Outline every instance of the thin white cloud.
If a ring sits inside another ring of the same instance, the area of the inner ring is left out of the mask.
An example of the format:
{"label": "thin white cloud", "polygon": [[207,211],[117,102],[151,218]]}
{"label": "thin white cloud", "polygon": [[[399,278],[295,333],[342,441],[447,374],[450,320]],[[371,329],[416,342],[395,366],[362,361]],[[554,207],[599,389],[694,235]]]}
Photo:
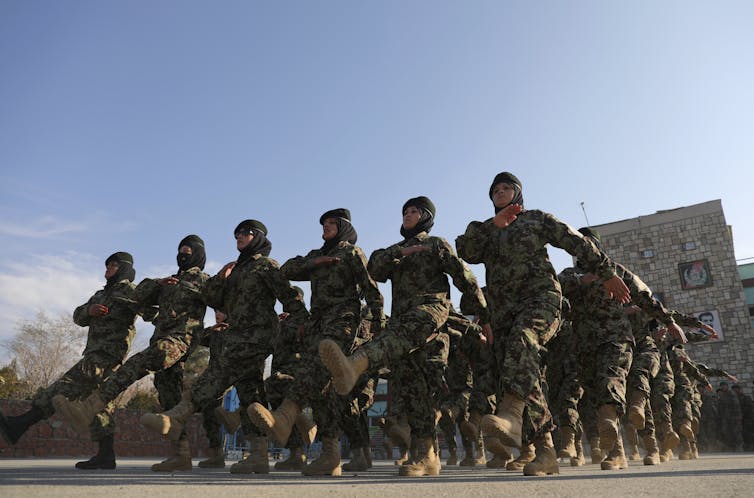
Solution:
{"label": "thin white cloud", "polygon": [[87,231],[90,228],[84,223],[72,223],[59,220],[51,216],[45,216],[26,223],[13,223],[6,221],[0,221],[0,235],[18,237],[37,239],[46,239],[53,238],[73,233],[79,233]]}

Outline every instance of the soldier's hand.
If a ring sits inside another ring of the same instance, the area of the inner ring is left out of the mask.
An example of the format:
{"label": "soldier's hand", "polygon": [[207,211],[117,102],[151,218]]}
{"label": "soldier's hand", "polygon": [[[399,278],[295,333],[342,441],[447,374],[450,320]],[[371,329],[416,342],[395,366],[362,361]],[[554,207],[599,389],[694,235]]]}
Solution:
{"label": "soldier's hand", "polygon": [[603,285],[610,297],[622,304],[626,304],[630,302],[630,292],[627,286],[619,276],[615,275],[609,279],[603,282]]}
{"label": "soldier's hand", "polygon": [[230,262],[223,266],[220,270],[217,275],[222,279],[227,279],[230,274],[234,268],[236,264],[235,260],[234,262]]}
{"label": "soldier's hand", "polygon": [[95,317],[100,317],[105,315],[109,313],[108,307],[100,304],[91,304],[87,310],[89,315]]}
{"label": "soldier's hand", "polygon": [[673,322],[667,326],[668,332],[674,337],[682,344],[688,343],[688,341],[684,332],[683,329],[674,322]]}
{"label": "soldier's hand", "polygon": [[401,255],[404,257],[409,256],[416,253],[426,251],[430,250],[429,249],[428,247],[420,245],[416,245],[407,247],[401,249]]}
{"label": "soldier's hand", "polygon": [[735,383],[738,383],[738,380],[736,376],[732,375],[727,375],[726,377],[731,381]]}
{"label": "soldier's hand", "polygon": [[521,205],[517,204],[510,204],[498,212],[493,219],[493,223],[496,227],[501,228],[505,228],[517,218],[517,215],[521,213],[523,209]]}
{"label": "soldier's hand", "polygon": [[318,256],[313,260],[313,264],[316,265],[327,265],[334,264],[340,262],[341,259],[337,257],[325,256]]}
{"label": "soldier's hand", "polygon": [[179,279],[173,276],[169,277],[168,277],[161,279],[158,280],[158,283],[163,286],[175,285],[179,283]]}
{"label": "soldier's hand", "polygon": [[492,346],[494,343],[494,337],[492,329],[490,323],[482,324],[482,331],[480,334],[480,339],[489,346]]}
{"label": "soldier's hand", "polygon": [[705,387],[705,390],[709,392],[711,392],[713,391],[713,387],[712,384],[708,383]]}

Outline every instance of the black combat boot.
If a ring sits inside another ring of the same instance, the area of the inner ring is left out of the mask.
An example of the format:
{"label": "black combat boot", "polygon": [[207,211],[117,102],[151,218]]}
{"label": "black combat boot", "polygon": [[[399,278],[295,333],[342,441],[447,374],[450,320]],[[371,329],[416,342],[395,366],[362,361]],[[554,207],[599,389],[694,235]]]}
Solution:
{"label": "black combat boot", "polygon": [[23,414],[16,416],[9,416],[7,417],[0,413],[0,434],[6,441],[9,445],[14,445],[23,434],[34,424],[45,418],[44,414],[40,408],[33,406],[30,410]]}
{"label": "black combat boot", "polygon": [[111,470],[116,468],[115,456],[113,446],[113,436],[109,435],[98,441],[99,446],[98,453],[87,461],[82,461],[75,464],[75,468],[79,469],[90,470],[98,469]]}

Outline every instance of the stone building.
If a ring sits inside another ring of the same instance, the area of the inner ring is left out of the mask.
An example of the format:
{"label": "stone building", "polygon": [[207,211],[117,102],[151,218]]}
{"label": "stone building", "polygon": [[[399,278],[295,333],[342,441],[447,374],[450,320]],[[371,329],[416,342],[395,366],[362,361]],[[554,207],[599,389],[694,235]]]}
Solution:
{"label": "stone building", "polygon": [[[599,231],[605,251],[616,261],[630,269],[649,285],[658,297],[668,308],[694,315],[703,321],[709,321],[721,334],[721,340],[687,346],[693,358],[711,367],[722,368],[736,375],[749,391],[754,367],[754,332],[750,320],[741,280],[735,259],[731,227],[726,224],[720,199],[686,207],[662,211],[652,214],[592,227]],[[718,379],[711,379],[714,384]]]}

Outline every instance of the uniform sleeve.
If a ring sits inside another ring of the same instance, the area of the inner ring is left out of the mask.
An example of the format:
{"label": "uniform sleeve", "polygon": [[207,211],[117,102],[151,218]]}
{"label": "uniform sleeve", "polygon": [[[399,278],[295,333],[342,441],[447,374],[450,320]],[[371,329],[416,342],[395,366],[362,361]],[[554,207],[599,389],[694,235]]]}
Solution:
{"label": "uniform sleeve", "polygon": [[152,306],[158,304],[160,285],[157,279],[143,279],[136,287],[135,292],[136,298],[142,306]]}
{"label": "uniform sleeve", "polygon": [[553,246],[564,250],[579,260],[579,266],[605,280],[608,280],[617,275],[610,260],[595,244],[567,224],[559,220],[552,215],[544,213],[543,221],[544,235],[548,243]]}
{"label": "uniform sleeve", "polygon": [[369,260],[367,268],[369,273],[373,279],[379,282],[385,282],[391,277],[394,270],[400,261],[401,257],[401,249],[399,245],[395,244],[385,249],[380,249],[373,252]]}
{"label": "uniform sleeve", "polygon": [[557,277],[561,287],[563,295],[567,297],[577,294],[581,284],[581,278],[582,274],[576,268],[567,268],[559,273]]}
{"label": "uniform sleeve", "polygon": [[364,252],[359,248],[354,246],[351,260],[352,269],[356,282],[362,290],[367,305],[371,312],[373,319],[379,319],[384,316],[384,298],[380,292],[377,284],[368,272],[367,265],[367,261]]}
{"label": "uniform sleeve", "polygon": [[314,258],[319,255],[319,251],[312,251],[306,256],[297,256],[288,260],[281,266],[280,270],[285,278],[289,280],[300,281],[309,281],[311,278],[311,273],[315,266],[313,262]]}
{"label": "uniform sleeve", "polygon": [[206,304],[211,307],[217,309],[223,309],[225,304],[226,281],[218,275],[213,276],[208,278],[202,290],[203,297]]}
{"label": "uniform sleeve", "polygon": [[309,315],[304,303],[303,298],[291,285],[288,279],[284,277],[276,263],[263,273],[265,280],[275,296],[283,304],[283,310],[288,313],[295,324],[302,324],[308,319]]}
{"label": "uniform sleeve", "polygon": [[441,238],[437,238],[437,248],[445,273],[451,276],[454,284],[466,297],[483,324],[489,323],[490,318],[488,313],[486,300],[478,284],[476,277],[464,261],[455,254],[453,249],[447,241]]}
{"label": "uniform sleeve", "polygon": [[73,319],[74,323],[80,326],[85,327],[90,325],[90,321],[91,317],[88,312],[88,308],[92,303],[94,296],[85,303],[79,306],[75,309],[73,315]]}
{"label": "uniform sleeve", "polygon": [[477,221],[473,221],[468,225],[465,233],[457,237],[455,242],[459,257],[472,264],[484,263],[484,257],[489,241],[489,235],[487,230],[485,230],[484,223]]}
{"label": "uniform sleeve", "polygon": [[650,288],[636,275],[621,265],[617,263],[615,266],[616,272],[622,279],[629,289],[631,297],[631,301],[638,306],[651,318],[655,319],[662,324],[667,326],[674,322],[672,314],[668,311],[660,301],[655,299]]}

